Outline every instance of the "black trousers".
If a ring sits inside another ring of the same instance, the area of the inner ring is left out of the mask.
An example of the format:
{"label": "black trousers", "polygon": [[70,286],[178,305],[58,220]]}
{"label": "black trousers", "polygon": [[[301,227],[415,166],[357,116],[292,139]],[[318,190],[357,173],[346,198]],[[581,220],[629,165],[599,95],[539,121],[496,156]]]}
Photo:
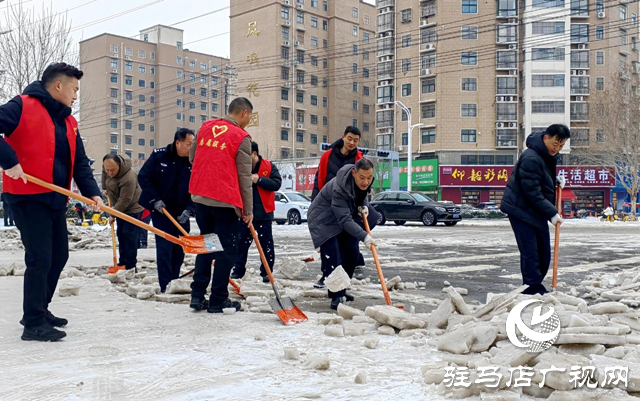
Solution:
{"label": "black trousers", "polygon": [[[320,249],[322,261],[323,277],[327,277],[333,272],[335,268],[341,265],[350,278],[353,277],[354,270],[358,263],[359,255],[359,240],[349,234],[345,230],[335,237],[330,239],[321,245]],[[332,298],[343,297],[347,291],[344,290],[337,292],[328,291],[328,295]]]}
{"label": "black trousers", "polygon": [[[270,268],[272,272],[275,259],[274,244],[272,232],[272,220],[254,222],[253,224],[258,236],[261,245]],[[253,238],[247,224],[240,224],[238,239],[238,252],[235,264],[234,272],[242,276],[246,271],[246,267],[248,252],[250,247],[253,242]],[[268,276],[262,262],[260,266],[261,276],[264,277]]]}
{"label": "black trousers", "polygon": [[26,327],[35,327],[45,323],[45,316],[57,285],[60,274],[68,259],[68,240],[65,209],[53,209],[41,203],[25,201],[12,204],[13,217],[20,232],[25,251],[25,258],[26,270],[24,278],[23,303],[24,322]]}
{"label": "black trousers", "polygon": [[[191,285],[192,291],[192,297],[205,297],[208,283],[211,281],[210,305],[221,305],[228,297],[228,281],[237,257],[237,244],[238,232],[240,220],[233,208],[207,206],[196,203],[196,220],[202,235],[213,233],[218,234],[224,251],[200,255],[196,257],[194,280]],[[212,263],[214,259],[216,263],[212,278]]]}
{"label": "black trousers", "polygon": [[[145,248],[147,248],[148,244],[148,236],[149,232],[146,230],[139,228],[138,246],[137,244],[138,249]],[[147,224],[150,224],[152,217],[150,213],[146,218],[142,219],[141,217],[141,221]]]}
{"label": "black trousers", "polygon": [[[160,289],[164,292],[169,282],[179,277],[180,273],[180,268],[183,263],[185,255],[182,246],[170,242],[156,235],[156,249],[158,274]],[[159,213],[154,213],[150,216],[153,221],[153,226],[176,237],[183,235],[174,224],[165,216]],[[188,221],[181,226],[188,232],[190,231],[190,225]],[[145,230],[140,230],[146,232]]]}
{"label": "black trousers", "polygon": [[[136,267],[137,261],[137,253],[139,234],[140,229],[136,226],[120,218],[116,218],[117,224],[116,232],[119,245],[119,260],[118,264],[125,267],[127,269],[132,269]],[[132,213],[126,214],[136,219],[140,220],[142,212]]]}
{"label": "black trousers", "polygon": [[511,226],[514,232],[520,253],[520,266],[524,284],[531,287],[522,293],[529,294],[543,293],[547,291],[542,283],[549,269],[551,256],[550,243],[550,234],[547,226],[543,229],[535,227],[521,220],[514,218],[509,218]]}
{"label": "black trousers", "polygon": [[3,210],[4,226],[13,226],[14,224],[14,220],[12,216],[11,207],[8,202],[3,202]]}

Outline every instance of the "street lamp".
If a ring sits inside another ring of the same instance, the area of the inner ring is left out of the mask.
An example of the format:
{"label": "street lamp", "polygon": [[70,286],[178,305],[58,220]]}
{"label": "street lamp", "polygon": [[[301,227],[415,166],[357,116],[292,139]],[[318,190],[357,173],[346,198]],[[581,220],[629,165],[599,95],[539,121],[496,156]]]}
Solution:
{"label": "street lamp", "polygon": [[412,188],[412,129],[423,125],[422,123],[418,123],[413,125],[411,123],[411,112],[403,103],[399,101],[395,101],[395,104],[399,106],[407,115],[408,126],[408,130],[407,163],[408,172],[407,181],[407,191],[411,192]]}

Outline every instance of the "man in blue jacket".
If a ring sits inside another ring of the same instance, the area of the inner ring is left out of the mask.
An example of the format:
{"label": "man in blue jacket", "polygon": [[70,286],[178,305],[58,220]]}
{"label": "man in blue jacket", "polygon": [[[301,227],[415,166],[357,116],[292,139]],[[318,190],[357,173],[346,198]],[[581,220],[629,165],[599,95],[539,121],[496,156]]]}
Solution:
{"label": "man in blue jacket", "polygon": [[[143,166],[138,175],[138,181],[142,190],[139,203],[151,212],[151,217],[154,227],[176,236],[182,235],[178,228],[165,216],[163,208],[170,214],[175,217],[182,227],[189,233],[190,227],[189,218],[195,214],[195,209],[189,193],[189,187],[191,172],[191,164],[189,160],[189,150],[195,138],[195,134],[191,129],[181,128],[174,134],[174,142],[163,148],[155,149]],[[178,278],[184,259],[184,252],[181,246],[156,236],[156,248],[159,283],[161,291],[165,292],[166,288],[170,281]]]}
{"label": "man in blue jacket", "polygon": [[558,212],[555,195],[556,183],[564,188],[564,177],[556,176],[556,167],[559,153],[570,137],[570,130],[566,125],[555,124],[548,127],[545,132],[534,133],[529,136],[526,143],[528,149],[521,155],[508,182],[501,204],[501,210],[508,215],[521,256],[520,260],[523,283],[530,286],[523,294],[543,294],[548,292],[542,283],[548,271],[551,257],[548,220],[554,225],[559,222],[564,223]]}

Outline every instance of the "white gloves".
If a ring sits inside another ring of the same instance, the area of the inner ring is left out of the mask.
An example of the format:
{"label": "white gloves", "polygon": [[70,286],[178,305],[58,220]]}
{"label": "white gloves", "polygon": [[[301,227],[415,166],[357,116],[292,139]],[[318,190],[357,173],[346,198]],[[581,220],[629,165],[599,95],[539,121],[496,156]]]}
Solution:
{"label": "white gloves", "polygon": [[556,177],[557,184],[559,185],[561,189],[565,189],[564,188],[566,184],[566,180],[565,177],[560,175]]}
{"label": "white gloves", "polygon": [[363,242],[369,249],[371,246],[372,245],[376,245],[375,241],[374,240],[368,233]]}
{"label": "white gloves", "polygon": [[552,216],[551,222],[555,227],[556,223],[560,223],[560,224],[564,223],[564,219],[558,214],[556,214],[553,218]]}
{"label": "white gloves", "polygon": [[368,207],[366,206],[361,206],[357,208],[360,214],[364,215],[364,217],[368,217],[369,213]]}

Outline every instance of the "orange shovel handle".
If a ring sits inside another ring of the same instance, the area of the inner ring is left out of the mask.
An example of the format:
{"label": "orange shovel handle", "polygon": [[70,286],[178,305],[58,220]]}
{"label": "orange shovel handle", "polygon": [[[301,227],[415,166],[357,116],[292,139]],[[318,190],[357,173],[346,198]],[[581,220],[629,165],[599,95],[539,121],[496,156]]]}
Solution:
{"label": "orange shovel handle", "polygon": [[[559,256],[559,242],[560,226],[560,222],[557,222],[555,226],[554,251],[553,263],[552,284],[552,288],[557,289],[558,264]],[[562,204],[561,206],[562,196],[562,189],[558,184],[557,189],[557,193],[556,204],[558,208],[558,213],[560,214],[562,210]]]}
{"label": "orange shovel handle", "polygon": [[[391,306],[391,300],[387,288],[385,279],[382,270],[379,260],[376,248],[374,244],[372,244],[371,249],[376,267],[379,278],[384,296],[386,304]],[[368,234],[371,234],[370,228],[366,215],[362,214],[363,221],[365,229]]]}

